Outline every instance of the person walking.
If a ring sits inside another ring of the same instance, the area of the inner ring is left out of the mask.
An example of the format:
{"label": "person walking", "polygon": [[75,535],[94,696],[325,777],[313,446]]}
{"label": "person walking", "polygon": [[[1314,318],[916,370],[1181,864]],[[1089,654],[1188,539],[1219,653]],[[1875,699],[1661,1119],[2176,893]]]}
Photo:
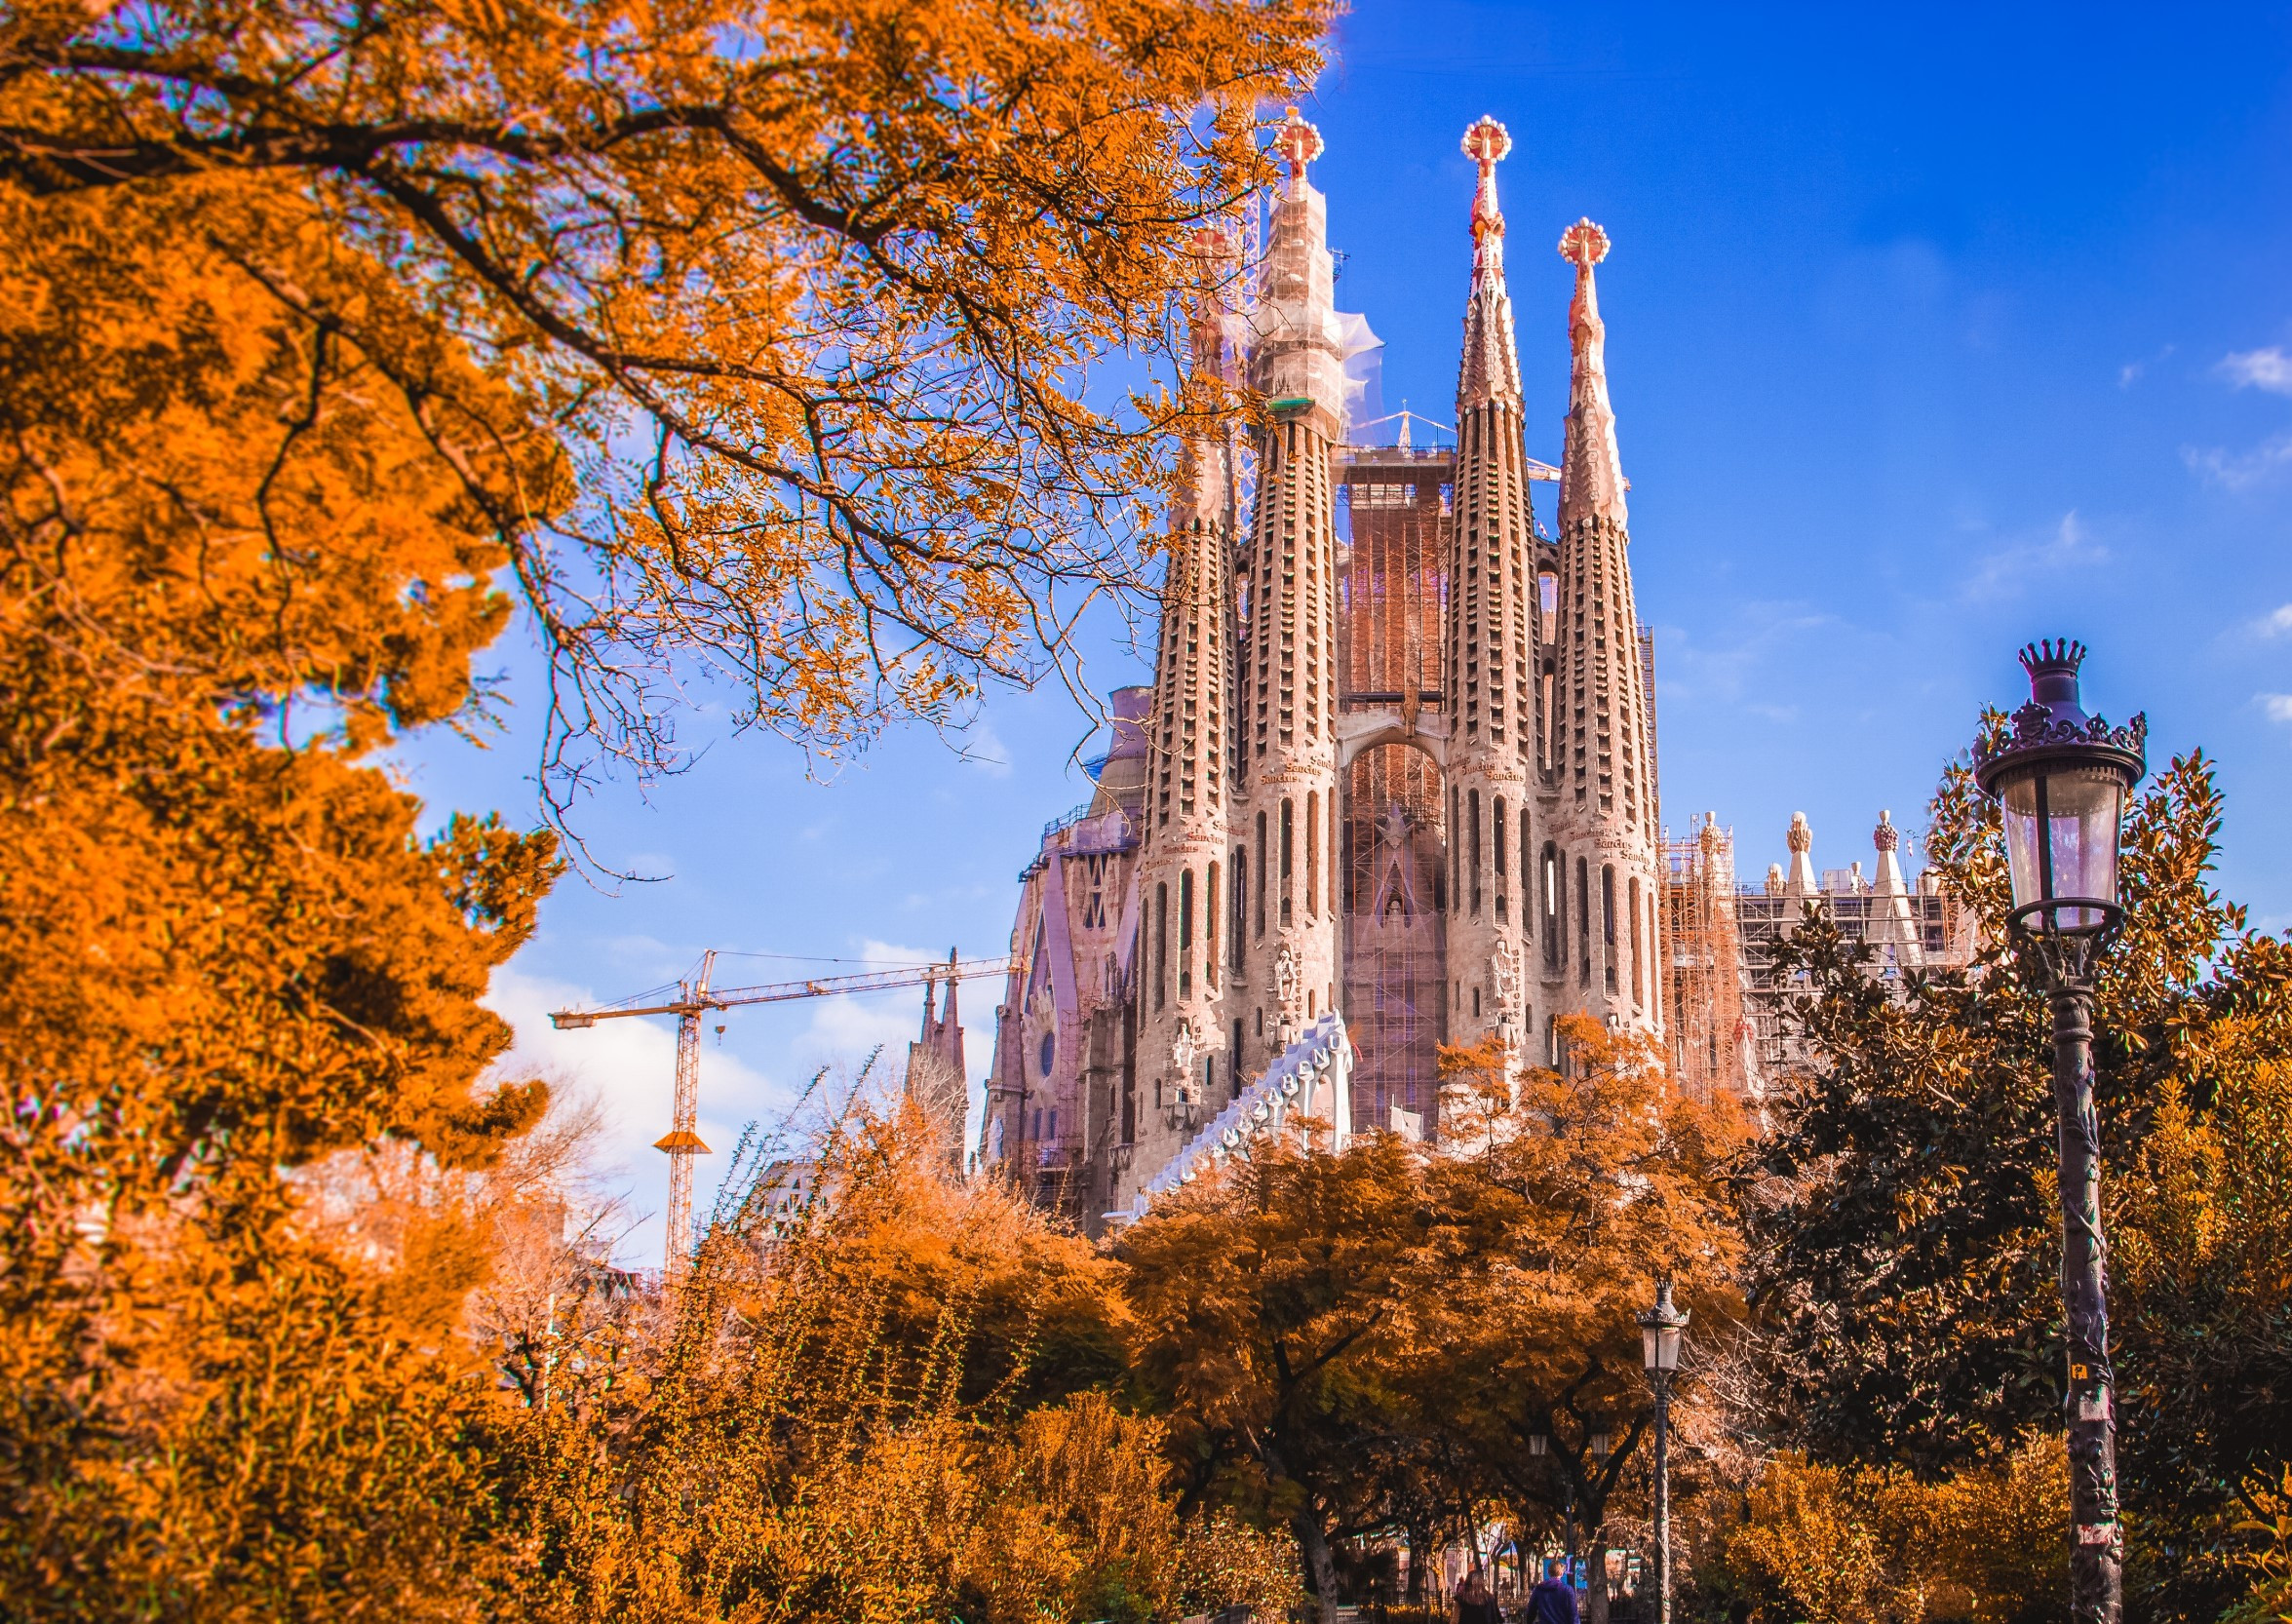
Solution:
{"label": "person walking", "polygon": [[1531,1588],[1528,1604],[1528,1624],[1581,1624],[1574,1590],[1562,1578],[1546,1577]]}
{"label": "person walking", "polygon": [[1458,1585],[1456,1595],[1457,1624],[1502,1624],[1501,1613],[1477,1567]]}

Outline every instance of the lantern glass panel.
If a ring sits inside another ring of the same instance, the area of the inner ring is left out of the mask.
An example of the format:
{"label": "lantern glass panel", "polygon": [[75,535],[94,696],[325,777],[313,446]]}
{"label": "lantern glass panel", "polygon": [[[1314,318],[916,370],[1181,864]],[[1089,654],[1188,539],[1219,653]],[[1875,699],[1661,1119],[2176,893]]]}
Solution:
{"label": "lantern glass panel", "polygon": [[1662,1368],[1658,1361],[1658,1332],[1651,1326],[1643,1326],[1643,1349],[1645,1369],[1651,1373],[1658,1371]]}
{"label": "lantern glass panel", "polygon": [[[2001,787],[2013,899],[2016,907],[2061,898],[2116,903],[2118,831],[2123,791],[2121,776],[2107,767],[2052,767],[2019,777]],[[2104,921],[2098,909],[2064,909],[2057,919],[2064,929],[2096,928]]]}

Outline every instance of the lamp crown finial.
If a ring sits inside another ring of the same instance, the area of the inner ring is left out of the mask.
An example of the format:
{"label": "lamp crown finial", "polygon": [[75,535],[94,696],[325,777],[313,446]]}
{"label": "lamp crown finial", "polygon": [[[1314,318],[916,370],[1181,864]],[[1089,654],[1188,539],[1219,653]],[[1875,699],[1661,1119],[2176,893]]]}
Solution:
{"label": "lamp crown finial", "polygon": [[2079,700],[2078,673],[2087,648],[2073,638],[2034,640],[2019,651],[2019,658],[2031,680],[2033,701],[2042,706],[2078,708]]}
{"label": "lamp crown finial", "polygon": [[2073,638],[2033,640],[2020,651],[2019,659],[2032,679],[2058,674],[2076,677],[2087,652],[2086,647]]}

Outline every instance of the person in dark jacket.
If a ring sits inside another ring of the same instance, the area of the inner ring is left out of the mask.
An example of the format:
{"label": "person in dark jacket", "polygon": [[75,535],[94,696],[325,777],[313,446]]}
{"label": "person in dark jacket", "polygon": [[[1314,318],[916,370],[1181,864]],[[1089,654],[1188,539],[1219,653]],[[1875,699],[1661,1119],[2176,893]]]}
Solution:
{"label": "person in dark jacket", "polygon": [[1456,1594],[1457,1624],[1502,1624],[1501,1612],[1479,1572],[1475,1570],[1459,1584]]}
{"label": "person in dark jacket", "polygon": [[1563,1579],[1547,1578],[1534,1586],[1530,1593],[1528,1606],[1528,1624],[1580,1624],[1576,1598],[1573,1590]]}

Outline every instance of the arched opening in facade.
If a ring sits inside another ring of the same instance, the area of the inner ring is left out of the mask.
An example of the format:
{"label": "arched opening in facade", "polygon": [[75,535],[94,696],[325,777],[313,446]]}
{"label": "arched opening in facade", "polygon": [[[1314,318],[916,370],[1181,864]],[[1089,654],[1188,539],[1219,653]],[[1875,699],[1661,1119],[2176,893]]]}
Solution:
{"label": "arched opening in facade", "polygon": [[1407,1125],[1393,1113],[1409,1112],[1425,1138],[1435,1133],[1437,1050],[1448,1034],[1446,985],[1447,837],[1442,771],[1425,752],[1408,743],[1390,742],[1363,750],[1346,768],[1342,839],[1343,1007],[1357,1053],[1352,1084],[1355,1124],[1379,1129]]}

